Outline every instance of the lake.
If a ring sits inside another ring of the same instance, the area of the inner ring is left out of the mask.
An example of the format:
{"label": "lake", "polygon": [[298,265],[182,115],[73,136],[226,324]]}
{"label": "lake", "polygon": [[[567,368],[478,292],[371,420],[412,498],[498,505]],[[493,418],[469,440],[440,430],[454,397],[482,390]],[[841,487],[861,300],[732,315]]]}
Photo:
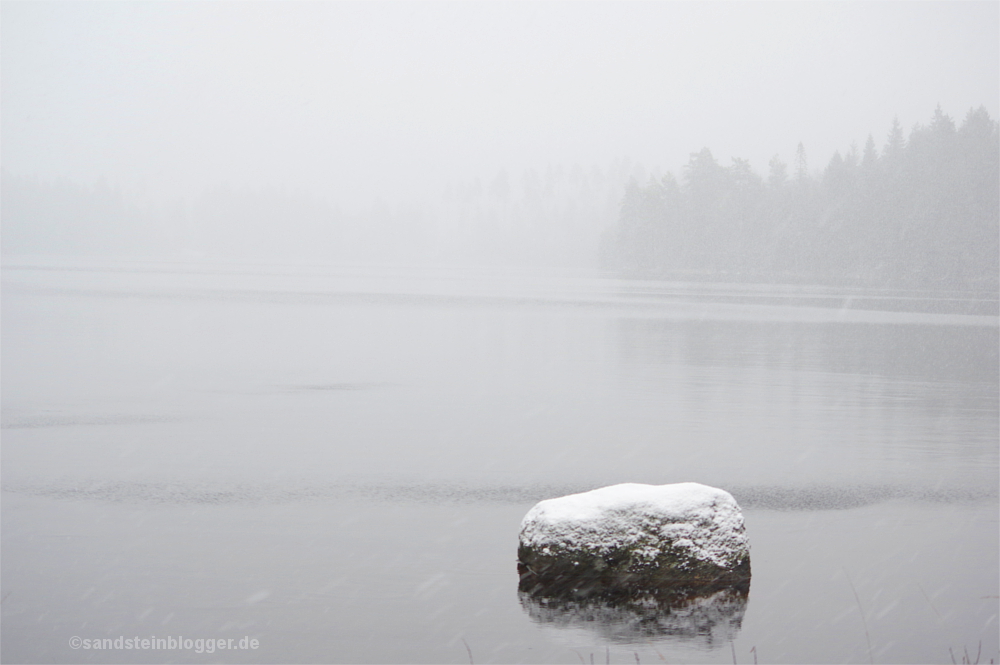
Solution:
{"label": "lake", "polygon": [[[997,294],[638,281],[521,271],[38,260],[5,261],[2,306],[2,658],[4,662],[357,662],[390,663],[925,662],[1000,661],[998,478],[1000,415]],[[706,597],[684,607],[629,607],[549,602],[517,592],[516,552],[520,520],[536,501],[620,482],[667,483],[697,481],[731,491],[744,510],[754,576],[746,598]],[[73,649],[71,639],[180,639],[177,649]],[[213,650],[184,647],[184,640],[231,639],[257,648]]]}

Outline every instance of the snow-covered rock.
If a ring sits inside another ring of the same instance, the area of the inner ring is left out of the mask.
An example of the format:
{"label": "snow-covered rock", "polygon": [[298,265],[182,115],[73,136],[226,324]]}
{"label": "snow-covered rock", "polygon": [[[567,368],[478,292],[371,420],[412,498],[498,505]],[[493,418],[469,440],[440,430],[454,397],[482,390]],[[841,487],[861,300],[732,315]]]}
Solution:
{"label": "snow-covered rock", "polygon": [[518,556],[522,590],[534,589],[555,593],[587,593],[591,591],[628,591],[661,587],[748,583],[750,576],[749,545],[740,508],[728,492],[692,482],[658,486],[631,483],[610,486],[588,492],[538,502],[522,520]]}

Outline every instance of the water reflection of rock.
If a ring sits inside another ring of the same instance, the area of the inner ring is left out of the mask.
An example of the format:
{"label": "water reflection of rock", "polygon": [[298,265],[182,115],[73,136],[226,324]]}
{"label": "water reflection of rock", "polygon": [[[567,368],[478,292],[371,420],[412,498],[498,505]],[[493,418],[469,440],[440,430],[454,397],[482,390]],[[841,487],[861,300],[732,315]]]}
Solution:
{"label": "water reflection of rock", "polygon": [[535,623],[560,628],[574,628],[587,630],[610,642],[621,643],[663,639],[691,642],[709,648],[723,644],[737,638],[746,609],[749,588],[747,584],[718,588],[684,589],[610,596],[604,594],[575,598],[568,594],[559,596],[545,595],[522,584],[519,590],[519,599],[523,609]]}

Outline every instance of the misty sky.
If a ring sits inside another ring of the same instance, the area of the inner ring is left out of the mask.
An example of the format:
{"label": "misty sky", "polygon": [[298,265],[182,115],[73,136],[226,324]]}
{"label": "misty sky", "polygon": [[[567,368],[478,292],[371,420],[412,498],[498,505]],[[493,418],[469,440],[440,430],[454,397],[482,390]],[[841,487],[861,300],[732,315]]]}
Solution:
{"label": "misty sky", "polygon": [[822,168],[835,150],[863,144],[870,131],[880,147],[896,114],[907,132],[917,122],[926,123],[938,104],[959,123],[970,107],[984,105],[995,119],[1000,95],[1000,4],[995,2],[723,3],[301,3],[13,2],[2,2],[2,163],[7,172],[51,178],[65,176],[88,186],[101,177],[133,194],[158,200],[191,196],[218,184],[303,190],[347,208],[369,205],[377,194],[389,200],[439,197],[448,182],[555,165],[604,166],[623,156],[653,168],[678,172],[690,153],[706,146],[726,165],[733,156],[747,158],[760,174],[776,151],[789,163],[802,140],[813,168]]}

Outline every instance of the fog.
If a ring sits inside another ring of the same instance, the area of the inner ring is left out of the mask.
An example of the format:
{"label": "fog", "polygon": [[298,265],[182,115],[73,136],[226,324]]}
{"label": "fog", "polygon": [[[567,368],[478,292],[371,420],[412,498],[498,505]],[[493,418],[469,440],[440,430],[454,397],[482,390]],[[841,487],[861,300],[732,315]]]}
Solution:
{"label": "fog", "polygon": [[[3,662],[752,662],[999,662],[1000,499],[1000,6],[995,2],[661,2],[657,3],[0,2],[1,447],[0,658]],[[622,597],[536,584],[518,568],[522,519],[538,501],[621,483],[702,483],[730,493],[741,509],[752,561],[734,584],[622,588]],[[205,651],[204,639],[252,646]]]}
{"label": "fog", "polygon": [[938,105],[958,121],[979,106],[996,119],[998,90],[997,6],[987,3],[10,3],[3,4],[2,159],[8,198],[22,200],[25,188],[49,188],[25,210],[8,205],[4,215],[5,254],[74,253],[173,257],[236,256],[288,260],[403,259],[597,267],[602,234],[615,225],[626,183],[672,172],[679,179],[690,154],[708,148],[724,164],[738,157],[765,178],[773,156],[793,165],[801,142],[817,174],[835,152],[863,146],[869,133],[881,149],[896,117],[905,132],[929,119]]}

